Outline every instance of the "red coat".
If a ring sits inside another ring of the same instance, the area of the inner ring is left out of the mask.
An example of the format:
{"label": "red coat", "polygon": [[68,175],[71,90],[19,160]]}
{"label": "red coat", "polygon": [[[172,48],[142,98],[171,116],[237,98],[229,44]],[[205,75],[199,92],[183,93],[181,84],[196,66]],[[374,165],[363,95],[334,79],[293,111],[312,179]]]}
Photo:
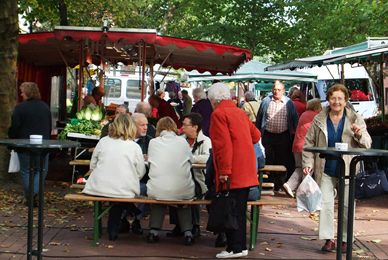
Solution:
{"label": "red coat", "polygon": [[216,189],[218,189],[220,175],[227,175],[230,181],[231,189],[245,188],[259,185],[256,167],[256,158],[253,144],[258,142],[261,137],[261,133],[249,119],[246,113],[240,109],[230,100],[223,100],[212,113],[210,127],[209,131],[212,144],[215,173],[215,181]]}
{"label": "red coat", "polygon": [[169,116],[167,117],[171,117],[173,119],[177,126],[178,130],[182,127],[181,123],[178,118],[174,109],[171,105],[171,104],[164,100],[162,100],[158,108],[158,116],[159,118]]}
{"label": "red coat", "polygon": [[296,108],[297,112],[299,116],[300,117],[306,110],[307,103],[302,103],[299,98],[295,98],[293,101],[294,104]]}
{"label": "red coat", "polygon": [[292,149],[292,152],[302,152],[304,143],[305,143],[305,137],[312,123],[313,119],[318,113],[312,110],[308,110],[305,112],[300,116],[298,125],[296,131]]}

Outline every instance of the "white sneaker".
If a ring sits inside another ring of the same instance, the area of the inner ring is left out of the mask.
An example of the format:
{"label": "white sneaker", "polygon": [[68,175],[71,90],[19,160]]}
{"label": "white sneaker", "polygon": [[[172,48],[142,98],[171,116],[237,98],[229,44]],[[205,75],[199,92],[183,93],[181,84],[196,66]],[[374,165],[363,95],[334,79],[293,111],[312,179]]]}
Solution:
{"label": "white sneaker", "polygon": [[248,256],[248,250],[242,250],[242,256]]}
{"label": "white sneaker", "polygon": [[[215,256],[217,257],[215,258],[236,258],[244,256],[243,252],[237,253],[233,253],[233,251],[229,252],[225,251],[223,251]],[[248,252],[245,253],[248,254]],[[246,251],[248,250],[243,250]]]}
{"label": "white sneaker", "polygon": [[289,183],[285,183],[284,182],[283,187],[285,191],[290,197],[294,198],[294,196],[293,192],[288,184]]}

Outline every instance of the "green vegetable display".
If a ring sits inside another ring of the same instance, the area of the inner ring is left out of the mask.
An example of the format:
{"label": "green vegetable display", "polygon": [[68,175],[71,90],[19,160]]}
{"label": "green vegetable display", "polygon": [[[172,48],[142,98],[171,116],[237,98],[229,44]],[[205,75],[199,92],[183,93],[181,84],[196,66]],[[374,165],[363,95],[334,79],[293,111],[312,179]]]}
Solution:
{"label": "green vegetable display", "polygon": [[103,119],[104,115],[104,114],[101,108],[97,107],[93,110],[90,107],[86,107],[76,113],[76,118],[79,119],[92,120],[99,121]]}
{"label": "green vegetable display", "polygon": [[74,125],[68,124],[66,126],[57,137],[58,140],[66,140],[67,134],[68,132],[81,133],[87,135],[91,135],[99,133],[102,128],[98,121],[83,120],[78,123]]}

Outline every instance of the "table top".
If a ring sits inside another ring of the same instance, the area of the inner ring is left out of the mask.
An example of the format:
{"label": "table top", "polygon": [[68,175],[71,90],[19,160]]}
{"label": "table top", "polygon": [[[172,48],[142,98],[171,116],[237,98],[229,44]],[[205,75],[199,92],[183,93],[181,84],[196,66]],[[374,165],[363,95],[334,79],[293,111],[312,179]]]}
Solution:
{"label": "table top", "polygon": [[25,148],[44,149],[48,149],[69,148],[81,146],[79,142],[72,141],[50,140],[42,140],[41,142],[37,141],[32,141],[29,139],[0,139],[0,145],[4,145],[9,147],[12,148]]}
{"label": "table top", "polygon": [[98,135],[88,135],[90,136],[83,134],[79,133],[69,132],[68,134],[67,132],[67,137],[78,138],[82,139],[99,140],[100,138],[100,136]]}
{"label": "table top", "polygon": [[303,149],[306,151],[324,154],[334,155],[338,156],[339,155],[354,155],[373,156],[388,156],[388,150],[375,149],[357,148],[349,148],[345,150],[341,150],[334,147],[307,147]]}

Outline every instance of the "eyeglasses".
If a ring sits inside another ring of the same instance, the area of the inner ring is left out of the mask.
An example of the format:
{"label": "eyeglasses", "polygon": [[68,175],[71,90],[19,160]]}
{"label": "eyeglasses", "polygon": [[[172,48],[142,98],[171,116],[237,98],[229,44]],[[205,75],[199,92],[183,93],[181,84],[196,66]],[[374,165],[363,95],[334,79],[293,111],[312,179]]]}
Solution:
{"label": "eyeglasses", "polygon": [[184,127],[189,127],[193,125],[190,124],[183,124]]}

